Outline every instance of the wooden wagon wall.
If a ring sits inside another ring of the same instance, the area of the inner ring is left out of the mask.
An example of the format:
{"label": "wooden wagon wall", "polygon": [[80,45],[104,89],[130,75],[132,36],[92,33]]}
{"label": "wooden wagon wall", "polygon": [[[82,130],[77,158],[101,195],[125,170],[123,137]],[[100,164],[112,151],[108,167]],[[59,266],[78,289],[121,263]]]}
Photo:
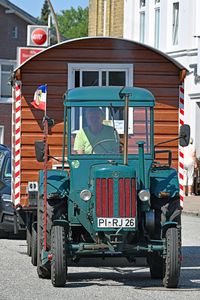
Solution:
{"label": "wooden wagon wall", "polygon": [[[34,92],[40,84],[46,83],[48,86],[47,115],[55,119],[55,124],[49,136],[50,154],[58,157],[61,156],[63,124],[63,96],[66,91],[68,84],[67,80],[68,76],[67,71],[68,63],[128,63],[133,64],[133,70],[134,86],[148,88],[154,95],[156,100],[155,119],[155,143],[176,137],[178,133],[178,114],[179,86],[180,82],[179,78],[180,70],[176,65],[160,54],[155,52],[148,48],[139,44],[125,40],[96,38],[90,38],[71,41],[49,49],[45,51],[29,61],[20,68],[20,78],[22,82],[22,116],[21,139],[22,148],[21,173],[21,192],[24,197],[25,189],[28,181],[36,181],[38,178],[38,170],[42,168],[42,163],[38,163],[35,158],[34,144],[35,140],[42,139],[42,124],[43,112],[33,108],[30,103],[33,99]],[[177,167],[178,151],[178,143],[176,141],[163,145],[160,149],[171,149],[173,153],[173,166]],[[48,166],[51,167],[51,161]]]}

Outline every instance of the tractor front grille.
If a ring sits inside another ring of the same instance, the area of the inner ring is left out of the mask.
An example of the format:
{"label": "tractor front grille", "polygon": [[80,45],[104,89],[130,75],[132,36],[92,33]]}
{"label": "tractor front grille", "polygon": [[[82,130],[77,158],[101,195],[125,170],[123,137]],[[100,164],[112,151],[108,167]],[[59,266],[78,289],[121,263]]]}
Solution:
{"label": "tractor front grille", "polygon": [[108,218],[117,217],[122,217],[120,218],[126,217],[128,218],[136,216],[136,180],[133,178],[120,178],[117,180],[113,180],[113,178],[96,178],[96,217],[104,217]]}

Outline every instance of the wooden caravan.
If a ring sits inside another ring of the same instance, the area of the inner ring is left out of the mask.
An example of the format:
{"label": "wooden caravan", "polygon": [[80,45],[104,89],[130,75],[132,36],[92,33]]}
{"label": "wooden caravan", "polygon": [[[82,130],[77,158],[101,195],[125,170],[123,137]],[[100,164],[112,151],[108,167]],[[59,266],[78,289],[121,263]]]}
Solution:
{"label": "wooden caravan", "polygon": [[[63,96],[67,89],[80,86],[95,85],[126,85],[147,88],[152,92],[156,99],[155,120],[155,144],[176,137],[178,133],[179,121],[179,87],[182,83],[185,72],[184,68],[176,62],[162,53],[152,48],[132,41],[122,39],[98,37],[96,38],[84,38],[67,41],[49,48],[36,55],[15,70],[14,78],[15,86],[15,99],[13,109],[14,119],[13,134],[14,172],[15,180],[13,187],[13,198],[16,204],[26,205],[26,188],[29,181],[37,181],[38,177],[38,170],[43,168],[42,163],[37,162],[35,157],[34,142],[43,138],[43,131],[42,120],[45,112],[35,109],[31,104],[35,91],[40,84],[47,84],[47,115],[55,120],[55,124],[52,128],[49,134],[48,141],[50,148],[50,154],[57,157],[62,157],[63,111]],[[174,141],[160,146],[161,149],[168,149],[172,150],[174,162],[173,166],[177,167],[178,153],[178,142]],[[49,168],[58,163],[52,160],[49,163]]]}

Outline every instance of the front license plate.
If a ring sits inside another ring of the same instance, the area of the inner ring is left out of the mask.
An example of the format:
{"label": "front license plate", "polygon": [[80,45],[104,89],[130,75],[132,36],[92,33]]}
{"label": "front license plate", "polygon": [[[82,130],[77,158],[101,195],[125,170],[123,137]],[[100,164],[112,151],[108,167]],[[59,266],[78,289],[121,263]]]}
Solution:
{"label": "front license plate", "polygon": [[98,218],[97,221],[97,227],[100,228],[121,228],[119,227],[128,228],[134,228],[135,226],[135,218]]}

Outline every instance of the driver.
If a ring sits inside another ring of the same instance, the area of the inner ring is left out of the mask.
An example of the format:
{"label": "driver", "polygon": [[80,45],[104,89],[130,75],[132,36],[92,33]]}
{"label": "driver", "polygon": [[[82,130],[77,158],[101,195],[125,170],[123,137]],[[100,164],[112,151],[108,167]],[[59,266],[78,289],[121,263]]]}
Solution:
{"label": "driver", "polygon": [[119,137],[117,131],[112,126],[108,126],[103,124],[104,114],[101,108],[95,107],[90,107],[92,108],[87,108],[86,113],[86,118],[87,126],[79,130],[75,138],[74,146],[74,150],[79,154],[90,154],[94,153],[98,154],[113,153],[119,153]]}

